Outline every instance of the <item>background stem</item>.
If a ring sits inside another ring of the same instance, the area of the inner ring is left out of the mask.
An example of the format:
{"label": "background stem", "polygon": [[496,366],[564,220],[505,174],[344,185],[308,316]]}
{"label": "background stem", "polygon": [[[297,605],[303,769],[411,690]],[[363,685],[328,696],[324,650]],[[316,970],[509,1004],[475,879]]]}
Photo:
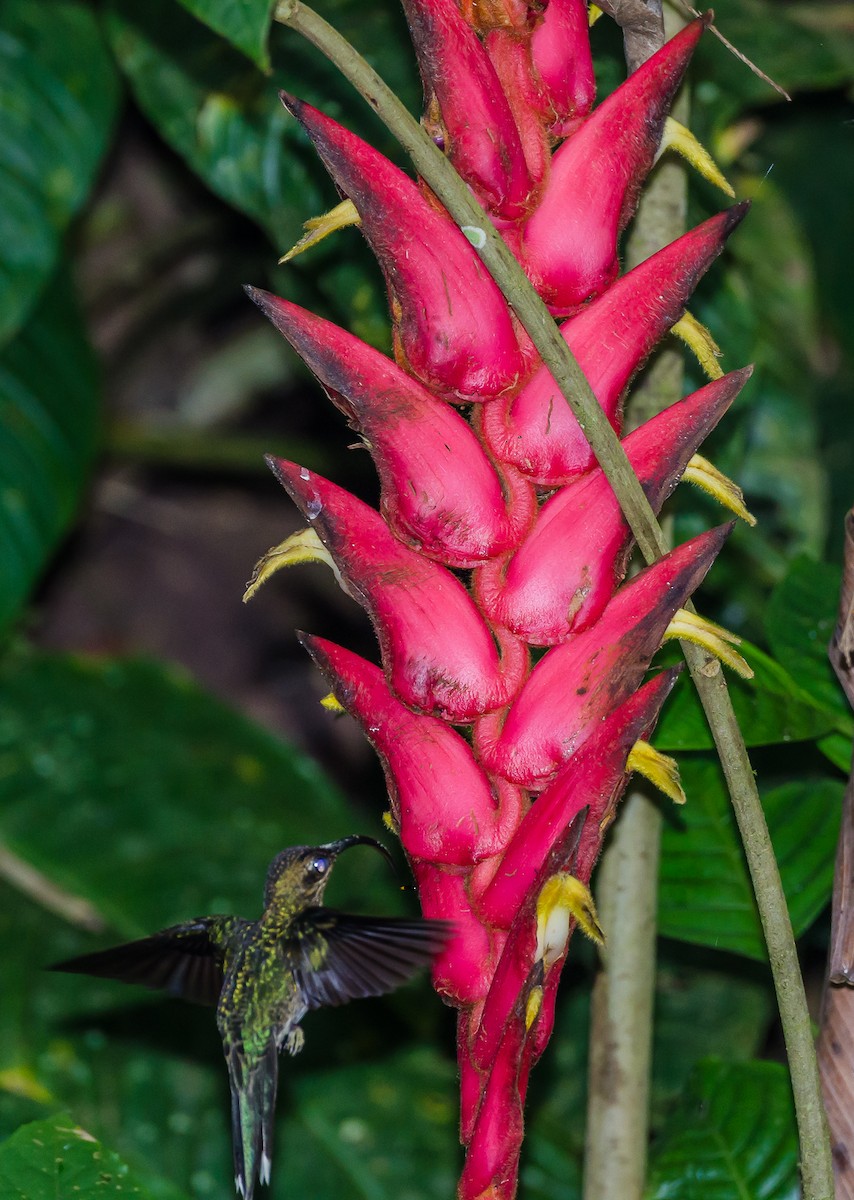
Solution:
{"label": "background stem", "polygon": [[[486,214],[433,141],[374,70],[334,28],[298,0],[280,0],[273,17],[306,37],[346,76],[406,150],[418,172],[460,227],[475,227],[484,237],[477,253],[518,316],[587,437],[597,459],[616,494],[644,559],[650,563],[666,552],[666,540],[617,437],[547,309]],[[834,1187],[830,1149],[808,1009],[787,907],[755,780],[719,664],[699,648],[683,643],[683,651],[718,749],[744,847],[769,954],[791,1074],[800,1140],[803,1200],[832,1200]]]}
{"label": "background stem", "polygon": [[[591,998],[589,1077],[583,1200],[607,1200],[615,1196],[639,1200],[644,1188],[649,1137],[649,1105],[655,988],[658,879],[662,817],[658,803],[641,787],[632,787],[625,799],[598,872],[597,904],[608,940]],[[627,271],[684,233],[686,226],[687,188],[685,168],[673,159],[660,163],[644,191],[628,242],[625,267]],[[668,346],[660,352],[633,391],[626,424],[633,429],[682,397],[684,372],[682,351]],[[630,30],[624,29],[627,63],[637,66],[683,26],[685,21],[668,8],[664,22],[659,18],[657,40],[644,24],[640,48]],[[672,109],[677,120],[687,125],[690,112],[686,87]],[[665,527],[668,544],[673,540]]]}

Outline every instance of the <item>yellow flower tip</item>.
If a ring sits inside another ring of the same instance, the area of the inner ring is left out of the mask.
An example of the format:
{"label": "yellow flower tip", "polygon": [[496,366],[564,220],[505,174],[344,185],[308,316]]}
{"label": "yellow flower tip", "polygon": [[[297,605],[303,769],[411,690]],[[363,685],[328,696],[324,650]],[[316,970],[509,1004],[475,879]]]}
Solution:
{"label": "yellow flower tip", "polygon": [[721,472],[708,460],[696,453],[690,460],[683,475],[683,480],[699,487],[745,522],[751,527],[756,525],[756,519],[746,507],[742,490],[735,482]]}
{"label": "yellow flower tip", "polygon": [[747,662],[733,647],[741,644],[741,639],[722,627],[694,613],[681,608],[676,613],[668,626],[663,640],[679,639],[689,641],[699,646],[712,656],[733,670],[744,679],[753,679],[754,672]]}
{"label": "yellow flower tip", "polygon": [[690,130],[672,117],[668,116],[665,121],[662,138],[659,148],[658,157],[670,148],[677,153],[705,178],[731,198],[735,198],[735,192],[715,162],[711,155]]}
{"label": "yellow flower tip", "polygon": [[291,535],[281,543],[267,551],[256,564],[243,596],[243,603],[248,602],[268,579],[280,569],[309,562],[320,562],[329,566],[340,580],[336,564],[314,529],[306,528]]}
{"label": "yellow flower tip", "polygon": [[293,247],[278,260],[280,266],[314,246],[331,234],[342,228],[362,223],[357,209],[351,200],[345,199],[334,208],[318,217],[311,218],[304,223],[303,228],[306,232]]}
{"label": "yellow flower tip", "polygon": [[588,21],[589,27],[592,27],[604,14],[602,9],[598,7],[595,3],[590,3],[588,11]]}
{"label": "yellow flower tip", "polygon": [[321,707],[328,711],[336,713],[342,713],[346,711],[344,707],[339,701],[333,692],[329,692],[320,701]]}
{"label": "yellow flower tip", "polygon": [[386,828],[395,836],[399,836],[399,825],[391,810],[386,810],[382,815],[382,821]]}
{"label": "yellow flower tip", "polygon": [[541,1008],[543,997],[543,990],[542,986],[537,986],[531,989],[526,1005],[525,1016],[525,1025],[526,1031],[530,1031],[539,1014]]}
{"label": "yellow flower tip", "polygon": [[680,805],[686,803],[686,796],[681,784],[678,766],[674,759],[661,753],[644,740],[638,740],[630,751],[627,761],[627,770],[643,775],[659,790],[675,803]]}
{"label": "yellow flower tip", "polygon": [[687,311],[671,328],[671,333],[684,342],[696,357],[700,366],[710,379],[717,379],[722,377],[724,373],[717,360],[723,353],[714,340],[709,330]]}
{"label": "yellow flower tip", "polygon": [[26,1066],[16,1066],[0,1070],[0,1090],[16,1096],[42,1104],[49,1104],[54,1102],[53,1094],[37,1080],[31,1068]]}
{"label": "yellow flower tip", "polygon": [[586,885],[569,873],[561,873],[551,876],[545,883],[537,900],[537,948],[535,961],[542,961],[546,970],[563,955],[569,938],[570,924],[573,917],[583,933],[599,945],[604,944],[604,935],[599,924],[594,901]]}

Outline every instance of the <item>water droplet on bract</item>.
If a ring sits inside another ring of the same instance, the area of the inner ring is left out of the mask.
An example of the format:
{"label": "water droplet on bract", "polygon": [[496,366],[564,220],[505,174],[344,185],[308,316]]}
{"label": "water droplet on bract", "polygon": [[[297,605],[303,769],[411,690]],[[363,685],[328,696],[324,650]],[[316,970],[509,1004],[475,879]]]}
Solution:
{"label": "water droplet on bract", "polygon": [[306,481],[310,479],[310,473],[308,469],[304,467],[302,467],[299,472],[299,476],[301,480]]}
{"label": "water droplet on bract", "polygon": [[307,504],[305,512],[307,520],[314,521],[320,514],[323,508],[323,504],[319,497],[315,497]]}

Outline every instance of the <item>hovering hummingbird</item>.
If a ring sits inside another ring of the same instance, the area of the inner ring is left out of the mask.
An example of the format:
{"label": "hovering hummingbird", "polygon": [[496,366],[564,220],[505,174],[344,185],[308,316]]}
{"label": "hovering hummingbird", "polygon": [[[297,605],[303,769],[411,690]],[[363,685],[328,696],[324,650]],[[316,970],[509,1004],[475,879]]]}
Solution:
{"label": "hovering hummingbird", "polygon": [[449,922],[421,919],[367,917],[342,913],[320,906],[331,869],[341,852],[358,844],[373,845],[391,862],[387,849],[373,838],[356,835],[315,847],[299,846],[285,849],[271,861],[266,880],[263,913],[257,922],[226,914],[199,918],[170,927],[144,939],[54,964],[52,970],[93,975],[162,989],[195,1003],[216,1006],[217,1025],[222,1038],[231,1087],[235,1185],[243,1200],[252,1200],[256,1181],[269,1184],[279,1051],[298,1054],[305,1038],[299,1024],[310,1009],[392,991],[444,948],[452,928]]}

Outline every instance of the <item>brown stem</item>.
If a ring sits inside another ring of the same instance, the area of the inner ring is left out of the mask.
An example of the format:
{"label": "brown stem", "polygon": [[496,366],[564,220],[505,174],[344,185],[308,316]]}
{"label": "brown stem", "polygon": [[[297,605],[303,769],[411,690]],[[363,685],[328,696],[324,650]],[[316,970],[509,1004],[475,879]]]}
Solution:
{"label": "brown stem", "polygon": [[[299,0],[280,0],[273,18],[301,33],[338,67],[380,117],[408,153],[416,169],[459,226],[479,230],[477,252],[528,333],[585,434],[620,503],[644,559],[651,563],[667,551],[664,536],[618,439],[552,317],[488,217],[436,145],[377,74],[339,33]],[[789,1061],[800,1137],[804,1200],[833,1200],[833,1176],[824,1110],[806,1000],[788,911],[753,773],[719,665],[699,648],[683,643],[683,651],[718,749],[741,835],[766,940]]]}
{"label": "brown stem", "polygon": [[[854,764],[854,760],[845,793],[837,854],[832,905],[832,926],[826,985],[818,1044],[818,1060],[833,1146],[837,1200],[854,1200],[854,999]],[[838,621],[827,653],[850,704],[854,709],[854,512],[853,508],[846,516],[842,582]]]}

